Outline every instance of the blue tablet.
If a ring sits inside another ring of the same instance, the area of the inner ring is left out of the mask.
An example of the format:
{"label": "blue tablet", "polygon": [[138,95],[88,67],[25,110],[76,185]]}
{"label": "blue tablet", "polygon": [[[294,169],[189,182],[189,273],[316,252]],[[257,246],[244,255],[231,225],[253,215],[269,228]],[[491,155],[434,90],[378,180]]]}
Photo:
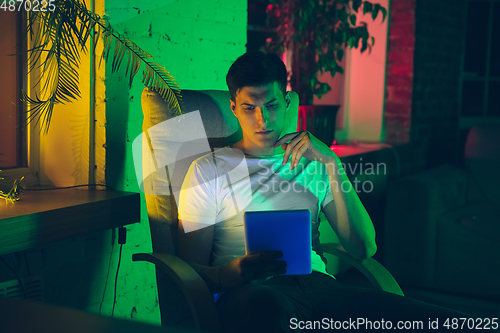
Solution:
{"label": "blue tablet", "polygon": [[287,210],[285,211],[257,211],[244,213],[245,245],[247,254],[251,254],[257,252],[267,250],[278,250],[283,252],[283,258],[278,259],[287,262],[287,273],[284,275],[291,275],[310,274],[312,270],[311,265],[311,214],[309,210]]}

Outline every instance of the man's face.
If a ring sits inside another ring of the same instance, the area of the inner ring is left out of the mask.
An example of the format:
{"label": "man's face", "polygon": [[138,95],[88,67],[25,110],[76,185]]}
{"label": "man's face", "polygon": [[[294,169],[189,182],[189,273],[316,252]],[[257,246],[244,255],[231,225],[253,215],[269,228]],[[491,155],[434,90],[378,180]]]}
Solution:
{"label": "man's face", "polygon": [[273,82],[262,86],[245,86],[236,92],[235,102],[231,100],[231,108],[238,119],[242,128],[243,136],[243,146],[250,151],[265,154],[269,153],[273,144],[284,134],[285,114],[288,104],[283,95],[277,82]]}

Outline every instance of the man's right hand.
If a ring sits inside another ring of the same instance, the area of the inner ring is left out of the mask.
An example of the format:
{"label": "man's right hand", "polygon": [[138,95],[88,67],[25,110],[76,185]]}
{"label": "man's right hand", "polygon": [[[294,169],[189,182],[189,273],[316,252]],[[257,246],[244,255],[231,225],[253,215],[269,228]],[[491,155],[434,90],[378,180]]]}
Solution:
{"label": "man's right hand", "polygon": [[286,273],[286,262],[278,259],[283,257],[283,253],[280,251],[263,251],[252,254],[249,254],[235,259],[221,267],[219,273],[219,284],[222,289],[229,289],[241,286],[252,281]]}

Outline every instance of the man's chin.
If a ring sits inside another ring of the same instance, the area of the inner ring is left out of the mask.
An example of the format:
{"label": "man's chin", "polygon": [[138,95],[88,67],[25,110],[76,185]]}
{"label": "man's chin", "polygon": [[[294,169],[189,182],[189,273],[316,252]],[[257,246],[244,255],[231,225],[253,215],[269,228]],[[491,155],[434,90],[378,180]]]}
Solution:
{"label": "man's chin", "polygon": [[266,148],[270,148],[275,144],[278,139],[276,136],[268,136],[270,137],[265,137],[257,138],[257,142],[259,142],[261,147]]}

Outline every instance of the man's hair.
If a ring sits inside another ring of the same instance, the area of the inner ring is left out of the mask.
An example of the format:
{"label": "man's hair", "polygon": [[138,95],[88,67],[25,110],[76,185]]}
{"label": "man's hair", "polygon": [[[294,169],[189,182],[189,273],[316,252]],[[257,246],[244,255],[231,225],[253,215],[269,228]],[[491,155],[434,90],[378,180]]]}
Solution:
{"label": "man's hair", "polygon": [[231,99],[235,101],[237,91],[246,86],[260,86],[275,82],[277,82],[281,91],[282,91],[285,96],[287,84],[287,70],[285,65],[281,59],[275,54],[265,54],[262,52],[248,52],[239,57],[231,66],[226,77],[226,82],[231,95]]}

